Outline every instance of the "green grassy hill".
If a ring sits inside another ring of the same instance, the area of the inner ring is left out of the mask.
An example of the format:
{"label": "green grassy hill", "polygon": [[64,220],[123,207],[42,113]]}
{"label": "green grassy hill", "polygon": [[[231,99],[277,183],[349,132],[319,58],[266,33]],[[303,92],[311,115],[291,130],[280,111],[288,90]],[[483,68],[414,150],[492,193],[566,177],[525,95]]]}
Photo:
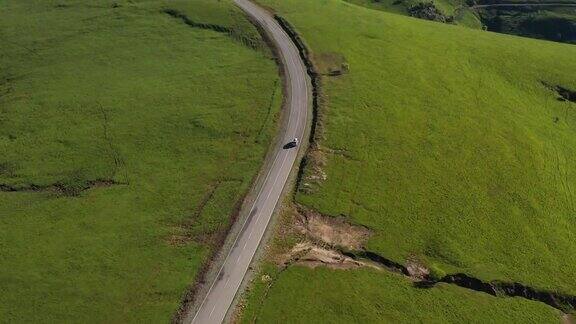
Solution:
{"label": "green grassy hill", "polygon": [[[0,0],[0,292],[0,323],[69,322],[89,323],[168,322],[180,304],[181,298],[218,240],[260,166],[273,133],[281,96],[276,67],[255,29],[229,1],[170,1]],[[169,8],[189,17],[190,25],[164,11]]]}
{"label": "green grassy hill", "polygon": [[324,268],[309,269],[302,267],[292,267],[281,274],[265,296],[266,284],[258,281],[252,292],[252,297],[243,314],[241,322],[248,323],[438,323],[559,323],[559,312],[545,305],[518,298],[505,299],[468,291],[454,286],[442,284],[432,289],[416,289],[410,280],[391,273],[365,269],[349,271],[335,270]]}
{"label": "green grassy hill", "polygon": [[[325,97],[319,146],[315,159],[324,163],[307,165],[296,201],[325,215],[340,216],[374,231],[365,248],[403,265],[410,258],[419,260],[439,273],[463,273],[488,281],[518,282],[531,287],[576,295],[576,226],[575,213],[576,174],[570,164],[576,157],[576,103],[558,100],[558,94],[542,83],[576,89],[576,46],[527,39],[410,18],[367,9],[341,1],[262,0],[294,25],[318,58],[324,53],[336,53],[345,58],[351,72],[337,77],[324,76],[322,89]],[[303,316],[298,301],[320,275],[323,289],[314,291],[314,303],[331,303],[331,308],[344,307],[360,319],[363,313],[357,303],[371,303],[384,314],[408,306],[380,300],[385,288],[378,285],[378,280],[390,280],[373,273],[367,277],[371,284],[349,287],[345,294],[336,294],[345,280],[362,280],[365,274],[353,271],[325,271],[306,280],[283,279],[300,275],[304,271],[290,268],[278,275],[279,289],[274,284],[269,294],[271,299],[277,298],[289,284],[294,298],[285,298],[282,310],[272,301],[264,301],[261,311],[269,316]],[[420,294],[402,287],[398,303],[410,303],[410,294]],[[436,298],[443,299],[442,290],[437,290]],[[417,299],[418,306],[428,303]]]}

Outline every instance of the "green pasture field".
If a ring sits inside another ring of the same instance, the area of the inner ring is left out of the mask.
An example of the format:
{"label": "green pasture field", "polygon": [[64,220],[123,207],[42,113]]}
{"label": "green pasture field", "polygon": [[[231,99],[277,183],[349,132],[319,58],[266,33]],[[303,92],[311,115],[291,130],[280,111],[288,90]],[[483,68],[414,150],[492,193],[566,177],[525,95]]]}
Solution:
{"label": "green pasture field", "polygon": [[[273,135],[280,104],[281,86],[274,60],[254,28],[231,1],[189,0],[166,1],[0,0],[0,296],[0,323],[83,323],[170,322],[188,286],[192,284],[256,174]],[[205,28],[185,24],[183,19],[166,14],[165,9],[175,10],[195,23],[209,25]],[[215,24],[230,32],[217,32]]]}
{"label": "green pasture field", "polygon": [[[328,178],[320,181],[313,164],[307,164],[296,202],[327,215],[346,217],[350,222],[368,227],[374,231],[365,248],[403,265],[408,258],[419,260],[437,273],[463,273],[488,281],[516,282],[539,289],[576,295],[576,222],[575,213],[576,173],[570,163],[576,159],[576,103],[559,100],[558,94],[545,84],[576,90],[576,46],[529,39],[420,20],[363,8],[343,1],[263,0],[262,4],[272,8],[295,27],[317,58],[326,53],[345,58],[350,72],[336,77],[322,76],[323,106],[321,110],[319,144],[325,163],[321,168]],[[389,275],[368,272],[289,269],[278,276],[278,289],[274,284],[262,307],[263,318],[299,318],[298,312],[311,313],[293,306],[305,301],[317,310],[365,303],[370,306],[346,308],[352,316],[368,316],[365,307],[378,308],[382,314],[426,303],[421,298],[413,305],[392,305],[394,300],[380,301],[386,293],[377,280],[392,281]],[[389,292],[402,291],[395,298],[408,302],[416,295],[443,299],[450,295],[472,296],[458,289],[445,287],[424,293],[411,291],[404,282],[396,282]],[[456,321],[458,317],[441,317],[438,312],[457,312],[452,309],[434,309],[438,303],[426,308],[435,318]],[[523,303],[527,317],[543,310],[539,305]],[[279,308],[278,297],[286,294],[292,290],[285,307]],[[362,282],[365,277],[371,283],[358,287],[346,281]],[[258,298],[248,298],[248,309],[259,303]],[[324,288],[312,293],[309,286]],[[465,316],[460,312],[441,316]],[[344,284],[351,291],[341,291]],[[306,280],[296,279],[306,274]]]}
{"label": "green pasture field", "polygon": [[[396,274],[371,269],[349,270],[333,270],[323,267],[313,269],[297,266],[282,272],[269,290],[268,284],[257,278],[249,294],[250,298],[239,322],[244,323],[431,323],[559,323],[560,312],[543,304],[519,298],[495,298],[485,294],[473,292],[447,284],[441,284],[433,289],[424,289],[414,288],[411,281]],[[273,265],[264,268],[266,273],[272,274],[277,271]]]}

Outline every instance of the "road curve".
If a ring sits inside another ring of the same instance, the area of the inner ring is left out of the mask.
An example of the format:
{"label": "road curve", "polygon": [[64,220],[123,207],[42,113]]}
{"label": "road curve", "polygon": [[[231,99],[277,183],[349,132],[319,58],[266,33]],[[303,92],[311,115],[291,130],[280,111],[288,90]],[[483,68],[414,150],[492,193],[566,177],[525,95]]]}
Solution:
{"label": "road curve", "polygon": [[298,155],[298,148],[283,149],[283,145],[296,137],[300,139],[304,138],[308,123],[309,83],[305,66],[300,57],[298,50],[289,37],[275,20],[271,14],[247,0],[235,0],[236,4],[250,16],[259,25],[264,29],[275,44],[282,61],[287,84],[286,103],[288,118],[284,129],[283,140],[274,148],[276,152],[269,170],[265,170],[266,176],[244,224],[215,280],[191,322],[197,324],[222,323],[235,297],[272,216]]}

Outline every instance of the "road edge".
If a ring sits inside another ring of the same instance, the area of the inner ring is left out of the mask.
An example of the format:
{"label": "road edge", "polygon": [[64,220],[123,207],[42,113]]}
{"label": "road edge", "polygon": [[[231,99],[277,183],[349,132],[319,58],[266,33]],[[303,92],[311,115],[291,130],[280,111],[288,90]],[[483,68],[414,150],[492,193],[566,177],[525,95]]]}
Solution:
{"label": "road edge", "polygon": [[321,86],[321,76],[317,69],[311,56],[311,52],[309,48],[293,26],[284,18],[266,7],[261,5],[256,1],[251,0],[252,3],[269,12],[292,41],[298,50],[300,57],[306,68],[307,79],[312,87],[308,89],[311,94],[307,113],[313,117],[308,119],[305,134],[306,141],[302,141],[298,154],[274,211],[265,231],[264,235],[230,307],[227,312],[225,317],[223,323],[236,323],[237,317],[240,313],[239,304],[245,297],[246,291],[252,284],[255,275],[259,273],[258,265],[265,256],[268,245],[276,230],[278,223],[278,216],[284,209],[283,207],[294,203],[296,191],[300,185],[300,183],[306,163],[306,158],[311,150],[318,142],[321,135],[320,110],[323,105]]}
{"label": "road edge", "polygon": [[[250,210],[265,180],[265,176],[272,166],[277,149],[281,149],[283,144],[282,140],[285,134],[289,119],[289,101],[287,97],[289,84],[288,78],[278,46],[271,35],[248,14],[238,7],[246,17],[258,31],[263,40],[269,48],[276,63],[282,84],[282,99],[277,124],[278,130],[267,148],[262,166],[253,179],[250,189],[243,195],[233,213],[232,218],[232,223],[224,234],[225,238],[221,244],[217,246],[181,300],[179,307],[173,316],[171,322],[177,324],[190,322],[200,307],[204,297],[208,294],[211,285],[225,261],[228,252],[232,249],[234,241],[241,231],[244,221],[248,218]],[[258,249],[226,315],[224,322],[228,320],[245,288],[245,284],[254,263],[258,261],[262,247],[269,239],[269,230],[276,221],[277,216],[289,192],[293,192],[297,179],[298,171],[308,151],[309,141],[305,141],[299,147],[298,154],[274,211],[266,229],[264,238],[260,242]],[[312,114],[313,118],[308,118],[305,130],[305,139],[310,137],[314,114],[309,101],[307,114]],[[311,84],[308,72],[307,82]],[[258,3],[250,1],[254,4],[262,8]],[[299,44],[295,44],[300,53]],[[307,61],[303,60],[308,70]],[[276,20],[276,14],[271,14]],[[294,41],[290,34],[290,40]],[[311,89],[307,87],[310,94]],[[286,31],[283,25],[280,26]]]}

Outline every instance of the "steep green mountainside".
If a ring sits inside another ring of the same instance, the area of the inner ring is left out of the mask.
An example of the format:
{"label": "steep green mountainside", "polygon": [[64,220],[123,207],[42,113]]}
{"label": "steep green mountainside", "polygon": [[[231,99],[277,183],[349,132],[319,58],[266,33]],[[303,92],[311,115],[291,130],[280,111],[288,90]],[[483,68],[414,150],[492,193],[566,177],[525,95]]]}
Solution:
{"label": "steep green mountainside", "polygon": [[[291,22],[309,46],[318,66],[326,65],[325,57],[340,57],[349,71],[339,76],[322,75],[323,106],[320,111],[318,140],[310,153],[296,198],[297,203],[324,215],[334,216],[368,228],[372,233],[364,247],[368,251],[405,266],[412,260],[418,260],[436,277],[460,273],[486,282],[495,281],[518,283],[542,291],[576,296],[576,222],[575,213],[576,173],[569,162],[576,159],[576,103],[572,102],[576,88],[576,46],[522,38],[414,19],[364,8],[342,1],[267,0],[263,3]],[[339,295],[341,282],[365,277],[355,270],[325,271],[306,280],[295,280],[303,271],[294,266],[271,277],[276,279],[264,297],[250,297],[247,304],[270,316],[293,318],[291,312],[300,312],[298,300],[310,300],[317,305],[328,303],[331,309],[344,309],[360,319],[365,308],[355,308],[360,303],[366,303],[385,314],[396,309],[407,309],[416,288],[399,283],[389,293],[402,295],[397,302],[381,300],[384,288],[377,284],[379,273],[366,276],[370,282]],[[289,290],[293,291],[282,310],[272,300]],[[430,305],[417,297],[411,307],[427,305],[432,313],[434,307],[446,307],[444,302]],[[313,291],[314,299],[306,299],[299,291],[308,294],[310,285],[324,288]],[[430,291],[440,300],[447,298],[437,286]],[[541,311],[525,303],[527,314]],[[465,319],[474,320],[470,313]]]}
{"label": "steep green mountainside", "polygon": [[257,172],[275,128],[274,123],[281,99],[277,68],[255,28],[231,2],[203,0],[183,1],[0,0],[0,292],[0,323],[87,323],[168,322],[179,307],[182,297],[228,225],[240,201]]}

